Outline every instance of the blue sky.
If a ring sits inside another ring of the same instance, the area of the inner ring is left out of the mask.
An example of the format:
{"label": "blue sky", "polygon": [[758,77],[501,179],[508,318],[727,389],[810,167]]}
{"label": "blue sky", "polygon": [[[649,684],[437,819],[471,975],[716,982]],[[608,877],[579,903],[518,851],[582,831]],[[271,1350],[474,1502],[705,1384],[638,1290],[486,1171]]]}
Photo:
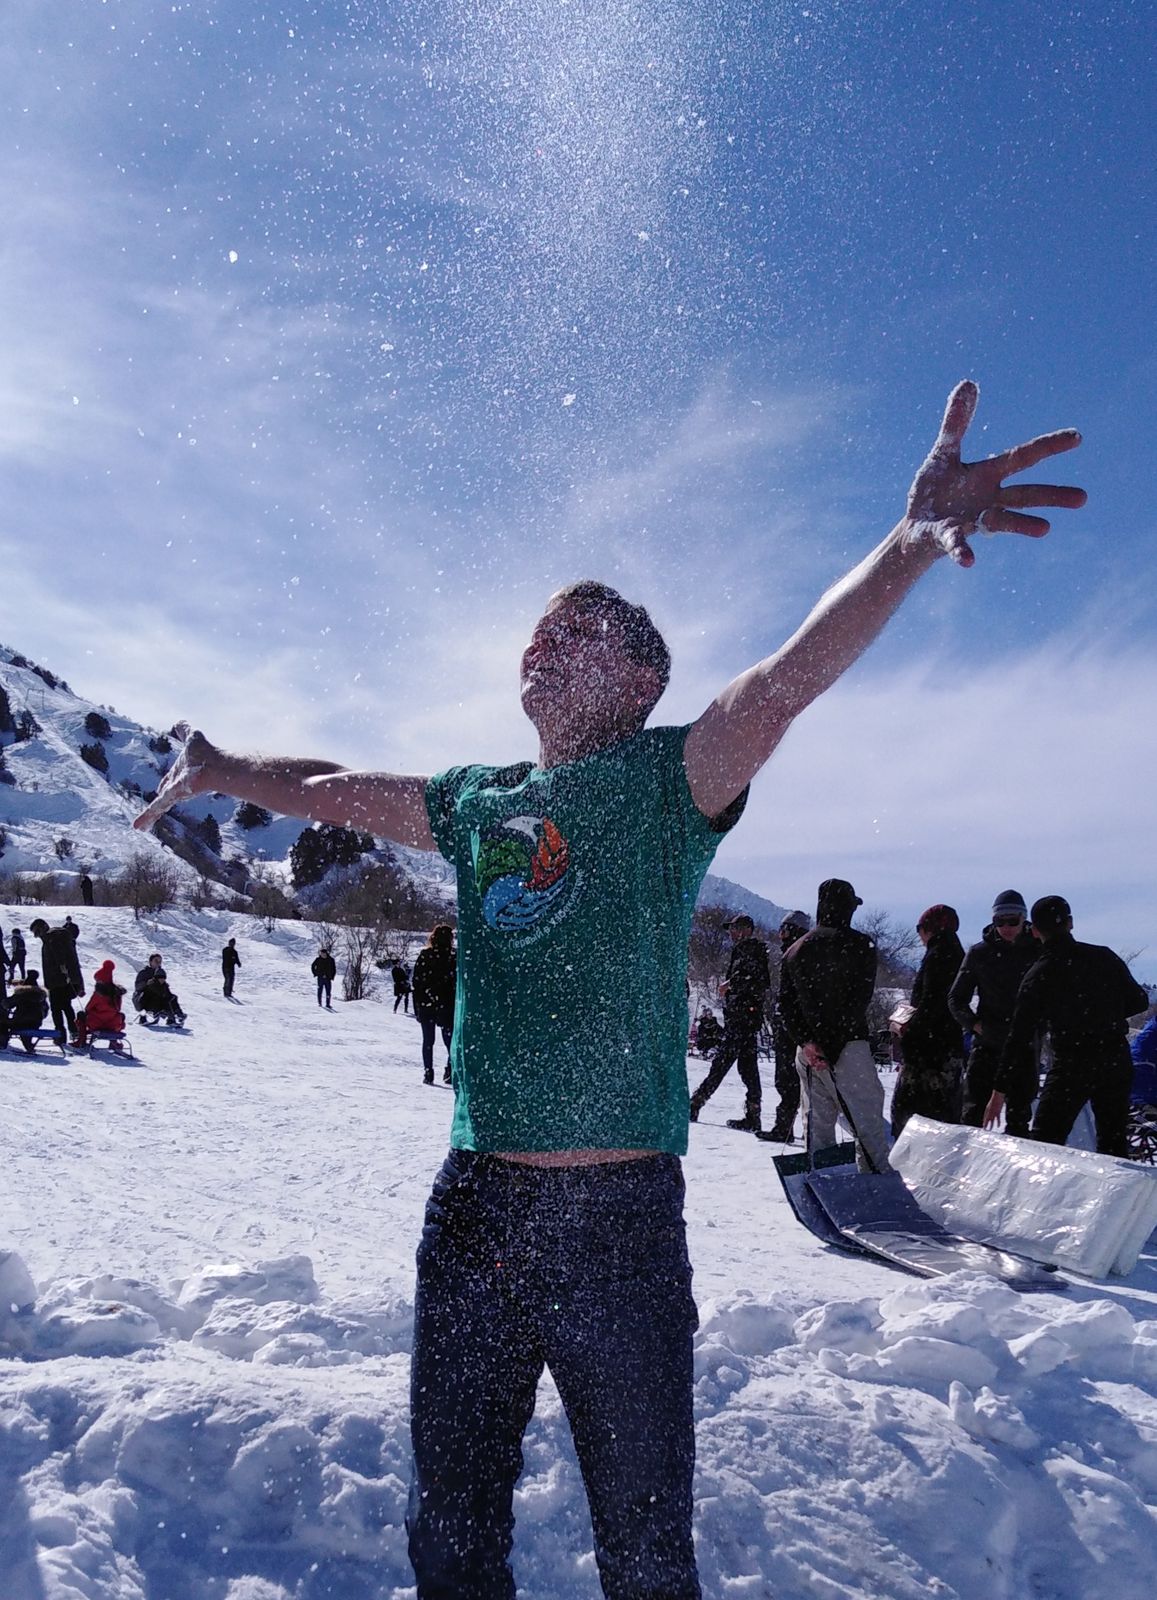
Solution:
{"label": "blue sky", "polygon": [[1157,977],[1148,730],[1157,689],[1149,558],[1152,547],[1154,112],[1152,11],[1140,4],[690,4],[691,0],[287,5],[9,0],[0,47],[2,175],[0,450],[8,492],[0,525],[0,638],[60,670],[78,690],[160,725],[187,714],[221,742],[410,770],[534,751],[515,693],[518,651],[547,592],[573,576],[599,576],[648,604],[673,645],[675,669],[662,716],[691,719],[729,677],[780,643],[820,591],[889,529],[957,378],[981,382],[975,455],[1054,426],[1080,426],[1087,442],[1058,475],[1090,490],[1086,512],[1060,515],[1044,544],[984,540],[971,573],[940,565],[863,663],[791,732],[717,866],[779,901],[810,906],[818,879],[836,872],[908,923],[930,902],[953,902],[974,934],[997,889],[1068,893],[1082,934],[1144,953],[1138,970]]}

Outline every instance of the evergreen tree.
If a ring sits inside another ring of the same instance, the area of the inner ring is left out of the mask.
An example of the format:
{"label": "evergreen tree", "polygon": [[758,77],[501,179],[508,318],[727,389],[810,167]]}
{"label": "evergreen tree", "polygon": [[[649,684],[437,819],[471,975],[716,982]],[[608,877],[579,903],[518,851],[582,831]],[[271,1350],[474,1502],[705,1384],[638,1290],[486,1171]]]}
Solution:
{"label": "evergreen tree", "polygon": [[93,739],[102,740],[111,738],[112,734],[111,726],[108,720],[101,712],[91,711],[86,716],[84,720],[84,729]]}
{"label": "evergreen tree", "polygon": [[220,854],[221,848],[221,836],[219,824],[213,815],[209,812],[196,827],[197,834],[210,850],[216,854]]}
{"label": "evergreen tree", "polygon": [[260,827],[268,826],[273,820],[273,813],[265,808],[252,802],[244,802],[239,805],[235,814],[234,820],[238,826],[247,831]]}
{"label": "evergreen tree", "polygon": [[109,768],[108,758],[103,745],[99,741],[89,744],[82,744],[79,751],[81,758],[88,764],[103,775],[107,776]]}
{"label": "evergreen tree", "polygon": [[290,864],[293,883],[299,889],[319,881],[334,866],[353,865],[366,853],[374,848],[373,838],[336,825],[322,824],[304,830],[290,850]]}

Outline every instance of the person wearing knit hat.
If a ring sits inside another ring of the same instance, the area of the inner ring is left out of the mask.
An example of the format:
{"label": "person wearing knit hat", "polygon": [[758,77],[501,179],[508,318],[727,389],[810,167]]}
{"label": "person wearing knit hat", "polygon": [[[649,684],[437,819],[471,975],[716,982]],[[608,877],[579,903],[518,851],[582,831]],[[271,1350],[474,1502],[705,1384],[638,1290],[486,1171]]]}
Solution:
{"label": "person wearing knit hat", "polygon": [[892,1104],[892,1135],[897,1138],[910,1116],[917,1114],[952,1123],[960,1121],[963,1041],[960,1027],[948,1007],[948,995],[965,955],[958,936],[959,916],[950,905],[935,904],[922,913],[916,929],[926,949],[910,995],[914,1013],[900,1029],[903,1061]]}
{"label": "person wearing knit hat", "polygon": [[90,1034],[98,1032],[121,1033],[125,1027],[125,1019],[121,1004],[125,990],[114,981],[115,963],[108,958],[95,970],[93,992],[78,1017],[75,1040],[76,1048],[86,1048]]}
{"label": "person wearing knit hat", "polygon": [[[995,896],[990,921],[979,942],[970,947],[947,996],[950,1010],[958,1025],[973,1037],[965,1075],[961,1123],[980,1128],[991,1095],[1020,984],[1041,954],[1041,947],[1028,927],[1026,902],[1019,892],[1010,888]],[[1033,1096],[1014,1095],[1006,1105],[1006,1132],[1019,1137],[1028,1136]]]}
{"label": "person wearing knit hat", "polygon": [[1119,1157],[1127,1156],[1127,1127],[1133,1068],[1128,1042],[1128,1019],[1149,1009],[1149,994],[1132,976],[1125,962],[1110,948],[1077,942],[1073,936],[1071,906],[1062,896],[1052,894],[1034,902],[1031,914],[1033,931],[1040,943],[1041,955],[1021,984],[983,1125],[994,1126],[1013,1091],[1023,1098],[1036,1088],[1037,1073],[1032,1041],[1047,1028],[1053,1055],[1033,1116],[1032,1139],[1064,1145],[1084,1104],[1092,1105],[1098,1153]]}

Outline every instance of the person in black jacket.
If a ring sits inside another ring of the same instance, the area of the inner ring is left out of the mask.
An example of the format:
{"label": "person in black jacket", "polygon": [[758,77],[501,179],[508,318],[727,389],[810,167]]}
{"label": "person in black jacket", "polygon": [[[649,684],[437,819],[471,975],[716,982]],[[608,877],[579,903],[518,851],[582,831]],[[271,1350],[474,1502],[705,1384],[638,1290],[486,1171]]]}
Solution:
{"label": "person in black jacket", "polygon": [[1042,953],[1021,984],[992,1094],[983,1119],[986,1128],[997,1122],[1007,1097],[1031,1095],[1036,1075],[1034,1040],[1041,1028],[1049,1029],[1053,1056],[1036,1108],[1030,1136],[1043,1142],[1065,1145],[1080,1109],[1090,1102],[1096,1126],[1098,1153],[1121,1157],[1127,1155],[1127,1126],[1133,1067],[1127,1040],[1127,1019],[1149,1008],[1148,992],[1132,977],[1124,961],[1110,948],[1082,943],[1073,939],[1071,907],[1063,897],[1054,894],[1036,901],[1032,908],[1032,932],[1043,944]]}
{"label": "person in black jacket", "polygon": [[329,947],[322,947],[311,966],[311,972],[317,981],[317,1004],[332,1010],[332,985],[336,975],[336,964]]}
{"label": "person in black jacket", "polygon": [[[440,1031],[449,1056],[454,1024],[457,972],[457,957],[453,945],[453,930],[449,925],[439,924],[432,929],[426,945],[416,958],[413,974],[413,990],[414,1012],[422,1028],[423,1082],[429,1084],[434,1083],[433,1054],[436,1029]],[[451,1080],[451,1066],[448,1058],[442,1080],[448,1084]]]}
{"label": "person in black jacket", "polygon": [[761,1126],[761,1084],[758,1065],[758,1035],[771,982],[766,944],[756,938],[753,919],[741,913],[728,924],[733,943],[726,978],[720,988],[724,1009],[723,1038],[707,1075],[690,1098],[690,1120],[696,1121],[701,1110],[735,1063],[745,1088],[745,1110],[742,1118],[728,1119],[728,1127],[759,1133]]}
{"label": "person in black jacket", "polygon": [[39,985],[39,974],[35,969],[31,969],[13,987],[6,1003],[6,1019],[3,1025],[3,1043],[7,1045],[9,1033],[19,1035],[25,1052],[30,1055],[35,1052],[35,1040],[31,1035],[42,1027],[49,1005],[48,996]]}
{"label": "person in black jacket", "polygon": [[152,953],[145,966],[137,974],[134,985],[133,1005],[141,1015],[139,1020],[143,1021],[146,1013],[163,1016],[168,1026],[178,1026],[186,1020],[178,998],[170,989],[160,953]]}
{"label": "person in black jacket", "polygon": [[951,906],[935,905],[923,913],[916,928],[926,949],[912,989],[913,1014],[900,1030],[904,1060],[892,1101],[892,1135],[897,1138],[911,1115],[916,1114],[955,1124],[960,1120],[963,1041],[961,1028],[949,1009],[948,995],[965,955],[958,936],[959,916]]}
{"label": "person in black jacket", "polygon": [[222,949],[221,958],[223,981],[223,995],[228,998],[232,998],[236,972],[242,963],[241,958],[236,948],[236,938],[230,938]]}
{"label": "person in black jacket", "polygon": [[76,1020],[72,1001],[86,992],[77,953],[76,938],[68,926],[50,928],[44,919],[38,918],[29,925],[32,933],[40,940],[42,953],[41,969],[51,1009],[53,1026],[58,1044],[76,1037]]}
{"label": "person in black jacket", "polygon": [[19,928],[13,928],[10,938],[9,977],[14,976],[18,966],[21,980],[25,978],[26,946],[23,934]]}
{"label": "person in black jacket", "polygon": [[[796,1064],[796,1045],[784,1020],[777,995],[772,1017],[772,1039],[775,1062],[775,1085],[779,1098],[772,1129],[759,1136],[770,1142],[788,1143],[794,1140],[794,1127],[801,1100],[801,1080]],[[782,921],[779,930],[781,964],[789,949],[810,930],[811,920],[803,911],[791,911]]]}
{"label": "person in black jacket", "polygon": [[409,1013],[411,989],[410,976],[404,964],[399,960],[392,965],[391,974],[394,996],[394,1003],[393,1010],[395,1014],[401,1004],[405,1013]]}
{"label": "person in black jacket", "polygon": [[[948,994],[948,1005],[956,1023],[973,1037],[965,1075],[961,1123],[980,1128],[995,1080],[1020,984],[1042,952],[1027,923],[1027,906],[1018,891],[1006,890],[994,900],[991,921],[981,940],[969,949]],[[1013,1099],[1006,1104],[1005,1128],[1008,1133],[1022,1137],[1028,1136],[1033,1096]],[[971,1010],[974,994],[977,999],[977,1010]]]}
{"label": "person in black jacket", "polygon": [[889,1171],[888,1142],[883,1116],[883,1090],[870,1047],[867,1011],[873,995],[877,970],[877,945],[867,934],[851,928],[851,918],[862,901],[848,881],[830,878],[819,886],[815,929],[794,943],[782,962],[778,1005],[785,1025],[797,1045],[796,1062],[801,1082],[807,1146],[810,1152],[835,1143],[837,1119],[842,1113],[857,1142],[857,1164],[861,1171]]}

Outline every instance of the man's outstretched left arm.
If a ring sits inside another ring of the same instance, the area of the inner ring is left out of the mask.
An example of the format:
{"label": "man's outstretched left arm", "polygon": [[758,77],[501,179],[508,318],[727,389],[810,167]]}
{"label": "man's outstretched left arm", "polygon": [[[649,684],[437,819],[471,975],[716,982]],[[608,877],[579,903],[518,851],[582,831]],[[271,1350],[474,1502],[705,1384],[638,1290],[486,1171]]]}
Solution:
{"label": "man's outstretched left arm", "polygon": [[738,677],[716,698],[690,730],[683,750],[690,790],[698,808],[709,817],[722,813],[766,762],[795,718],[865,652],[921,575],[943,554],[967,568],[975,559],[967,541],[977,530],[1040,537],[1049,531],[1049,521],[1024,511],[1033,506],[1080,508],[1087,498],[1080,488],[1045,484],[1005,484],[1003,480],[1080,443],[1080,434],[1071,429],[1044,435],[981,462],[965,463],[960,448],[977,403],[978,387],[968,380],[957,386],[949,399],[937,441],[913,481],[904,517],[874,551],[822,596],[800,628],[779,650]]}

